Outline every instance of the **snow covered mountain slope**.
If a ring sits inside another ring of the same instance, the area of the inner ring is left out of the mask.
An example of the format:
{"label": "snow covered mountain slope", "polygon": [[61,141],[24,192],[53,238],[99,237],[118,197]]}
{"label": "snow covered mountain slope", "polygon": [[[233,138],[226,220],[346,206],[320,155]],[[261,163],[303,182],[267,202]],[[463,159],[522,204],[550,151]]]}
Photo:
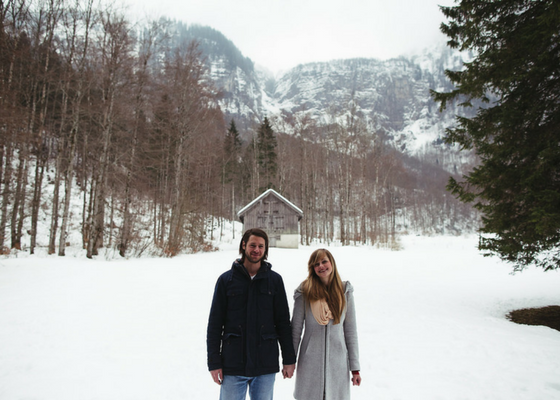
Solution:
{"label": "snow covered mountain slope", "polygon": [[453,124],[457,109],[452,106],[441,114],[430,95],[430,90],[451,90],[451,85],[445,75],[445,69],[460,69],[465,55],[441,46],[426,50],[419,55],[386,60],[366,59],[349,59],[300,65],[275,77],[269,72],[255,66],[252,60],[243,56],[240,50],[220,32],[208,27],[188,26],[179,23],[176,31],[182,39],[198,41],[209,69],[210,77],[220,94],[219,103],[227,122],[234,118],[241,132],[252,129],[266,116],[287,115],[305,111],[319,122],[325,123],[352,113],[366,122],[370,128],[404,153],[415,154],[427,145],[439,144],[446,128]]}
{"label": "snow covered mountain slope", "polygon": [[426,143],[437,141],[443,135],[445,128],[452,124],[456,110],[452,109],[441,113],[430,96],[430,90],[448,90],[452,88],[444,73],[445,68],[460,68],[462,60],[459,55],[441,48],[436,54],[426,52],[420,56],[399,58],[383,61],[372,59],[351,59],[301,65],[287,72],[278,79],[274,91],[271,95],[276,107],[290,113],[301,111],[309,112],[315,118],[325,122],[330,118],[344,115],[351,112],[373,125],[373,129],[394,143],[401,150],[414,152]]}

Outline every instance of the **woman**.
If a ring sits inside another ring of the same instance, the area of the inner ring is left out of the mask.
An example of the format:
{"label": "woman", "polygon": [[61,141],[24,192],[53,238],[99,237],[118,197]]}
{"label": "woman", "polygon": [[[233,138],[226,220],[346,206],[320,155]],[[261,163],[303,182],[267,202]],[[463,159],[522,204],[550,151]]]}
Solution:
{"label": "woman", "polygon": [[[353,293],[353,288],[349,282],[342,282],[338,273],[335,261],[331,253],[325,249],[320,249],[313,252],[308,263],[308,277],[296,290],[294,296],[294,309],[292,323],[292,330],[294,345],[298,360],[294,395],[295,399],[308,400],[350,400],[350,380],[356,387],[361,384],[357,333]],[[302,341],[301,336],[305,325],[305,330]]]}

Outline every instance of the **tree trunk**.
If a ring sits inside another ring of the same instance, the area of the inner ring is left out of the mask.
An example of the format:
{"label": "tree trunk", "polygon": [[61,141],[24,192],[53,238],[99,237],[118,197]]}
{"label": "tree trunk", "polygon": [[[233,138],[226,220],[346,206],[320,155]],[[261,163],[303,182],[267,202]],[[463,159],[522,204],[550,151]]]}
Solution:
{"label": "tree trunk", "polygon": [[11,248],[14,249],[21,250],[21,230],[18,230],[18,211],[25,206],[25,188],[27,181],[27,160],[24,156],[24,151],[20,149],[19,158],[19,162],[17,172],[17,179],[16,190],[14,194],[14,200],[11,219]]}
{"label": "tree trunk", "polygon": [[10,197],[11,190],[12,174],[12,156],[13,158],[12,149],[12,143],[10,139],[6,144],[5,161],[5,166],[3,174],[3,182],[2,203],[0,219],[0,249],[4,248],[5,244],[7,219],[8,219],[8,205]]}
{"label": "tree trunk", "polygon": [[49,236],[48,254],[54,254],[56,250],[56,236],[58,228],[59,212],[59,195],[61,176],[61,157],[62,149],[59,149],[59,154],[57,154],[53,194],[51,217],[51,222]]}
{"label": "tree trunk", "polygon": [[[38,217],[41,199],[42,187],[42,183],[44,175],[44,170],[48,157],[48,148],[44,148],[43,137],[47,113],[47,88],[49,85],[49,77],[50,59],[55,30],[58,25],[58,21],[61,15],[61,2],[51,1],[47,3],[45,30],[46,38],[44,42],[45,52],[45,59],[43,68],[39,75],[42,77],[42,82],[40,92],[39,102],[37,106],[39,109],[39,123],[37,133],[37,156],[35,172],[35,183],[33,195],[32,206],[30,241],[30,254],[34,254],[37,239]],[[33,125],[30,126],[30,134],[33,135]],[[36,35],[41,33],[39,28]],[[33,108],[33,115],[35,112],[35,105]],[[32,124],[35,118],[32,116]]]}
{"label": "tree trunk", "polygon": [[[72,191],[74,164],[74,157],[76,149],[76,142],[79,123],[79,106],[78,108],[78,112],[75,113],[73,126],[71,130],[70,139],[70,145],[67,151],[67,165],[64,172],[64,182],[65,186],[64,199],[64,203],[62,215],[62,221],[59,238],[59,249],[58,256],[65,256],[66,239],[69,221],[70,203]],[[83,187],[85,193],[87,192],[85,184]]]}
{"label": "tree trunk", "polygon": [[91,185],[88,208],[88,215],[86,224],[87,230],[87,248],[86,257],[91,259],[95,255],[97,254],[97,250],[95,246],[96,238],[96,228],[95,223],[98,211],[98,207],[96,203],[98,202],[98,194],[97,183],[96,179],[92,177],[91,181]]}
{"label": "tree trunk", "polygon": [[34,252],[36,245],[38,218],[39,211],[41,198],[43,177],[44,177],[45,162],[44,158],[40,156],[36,161],[34,189],[32,203],[32,209],[30,239],[30,254],[34,254]]}
{"label": "tree trunk", "polygon": [[[84,92],[85,78],[84,74],[86,62],[86,58],[89,50],[89,33],[92,22],[93,6],[93,0],[87,0],[87,5],[84,14],[84,23],[85,21],[83,46],[81,49],[81,57],[79,61],[77,87],[75,95],[73,96],[72,111],[72,126],[70,130],[69,141],[69,147],[67,153],[66,167],[64,175],[65,190],[64,205],[62,216],[62,222],[60,230],[59,243],[59,256],[65,256],[66,239],[69,221],[70,203],[72,192],[72,187],[74,176],[74,159],[76,151],[77,141],[80,125],[80,121],[81,103],[85,95]],[[75,37],[77,20],[79,16],[75,14],[73,22],[73,32],[72,41]],[[85,201],[87,190],[86,182],[85,181],[83,187],[84,192],[84,212],[86,202]],[[82,237],[84,233],[85,219],[82,224]],[[87,138],[84,138],[84,147],[87,148]],[[86,218],[83,212],[83,218]],[[84,156],[84,164],[86,159]],[[83,245],[85,249],[85,241]],[[74,58],[71,55],[70,59]]]}
{"label": "tree trunk", "polygon": [[25,217],[25,206],[26,194],[28,179],[28,165],[26,162],[23,177],[23,181],[21,195],[21,200],[19,204],[18,220],[16,230],[16,241],[17,245],[16,248],[21,249],[21,240],[23,229],[23,225]]}

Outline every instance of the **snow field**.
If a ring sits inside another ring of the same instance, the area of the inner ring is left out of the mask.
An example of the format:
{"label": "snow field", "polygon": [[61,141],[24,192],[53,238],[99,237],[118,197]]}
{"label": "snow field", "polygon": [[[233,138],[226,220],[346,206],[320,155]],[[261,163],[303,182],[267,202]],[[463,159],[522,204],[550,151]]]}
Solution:
{"label": "snow field", "polygon": [[[218,399],[219,387],[212,382],[206,366],[206,326],[212,294],[217,277],[228,268],[237,254],[237,243],[225,243],[221,252],[180,256],[172,259],[145,258],[130,260],[99,261],[82,258],[47,256],[0,259],[0,400],[141,400]],[[504,315],[512,309],[560,304],[560,273],[529,270],[512,276],[511,267],[494,258],[483,258],[476,249],[476,237],[409,237],[402,238],[402,251],[393,251],[364,247],[330,247],[343,279],[351,281],[355,288],[363,382],[361,387],[352,388],[352,399],[407,400],[455,400],[470,399],[545,400],[560,399],[560,332],[546,327],[517,325],[508,321]],[[307,259],[316,246],[297,249],[270,249],[269,260],[283,277],[291,307],[293,290],[306,277]],[[275,400],[291,399],[294,382],[277,375]]]}

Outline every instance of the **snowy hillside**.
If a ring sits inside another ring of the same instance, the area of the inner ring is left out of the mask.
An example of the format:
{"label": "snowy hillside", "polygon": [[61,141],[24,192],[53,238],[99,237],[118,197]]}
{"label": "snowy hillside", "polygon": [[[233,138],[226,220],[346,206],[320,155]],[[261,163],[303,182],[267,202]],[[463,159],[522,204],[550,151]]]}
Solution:
{"label": "snowy hillside", "polygon": [[233,118],[242,130],[254,128],[266,116],[290,115],[299,112],[310,113],[318,122],[327,123],[352,112],[367,121],[370,130],[382,135],[386,140],[400,150],[409,154],[416,154],[426,145],[430,146],[440,140],[446,128],[454,124],[454,117],[459,111],[452,106],[443,115],[430,97],[430,90],[450,90],[451,86],[444,73],[445,69],[458,70],[469,56],[449,49],[442,44],[425,50],[416,55],[387,60],[367,59],[350,59],[304,64],[283,72],[275,78],[270,72],[255,66],[251,60],[243,56],[234,44],[219,32],[207,27],[187,26],[178,23],[177,30],[181,38],[198,40],[208,65],[211,80],[220,92],[219,103],[227,121]]}
{"label": "snowy hillside", "polygon": [[374,131],[382,134],[398,148],[409,153],[417,153],[422,146],[436,141],[444,135],[445,129],[454,124],[454,116],[457,110],[453,109],[442,114],[430,96],[430,90],[449,90],[451,87],[444,73],[446,68],[461,69],[462,57],[458,54],[442,48],[413,57],[404,57],[383,61],[372,59],[351,59],[301,65],[287,72],[279,78],[273,96],[278,108],[291,113],[305,111],[324,123],[328,123],[330,119],[352,113],[365,119]]}
{"label": "snowy hillside", "polygon": [[[219,274],[229,268],[236,255],[237,240],[220,244],[220,252],[179,256],[172,259],[145,258],[132,260],[104,261],[52,256],[0,259],[0,399],[69,400],[173,400],[218,398],[219,387],[213,383],[206,368],[205,331],[213,288]],[[431,238],[403,236],[401,252],[364,247],[331,247],[343,279],[350,280],[355,288],[363,381],[362,386],[352,388],[352,399],[401,400],[554,400],[560,398],[560,332],[546,327],[515,325],[504,317],[512,309],[560,304],[560,271],[545,273],[533,269],[512,276],[510,267],[493,258],[484,258],[475,250],[476,238],[441,237]],[[283,275],[291,306],[291,292],[305,276],[307,258],[315,247],[303,247],[298,250],[271,249],[269,258],[275,270]],[[275,399],[290,400],[295,381],[276,378]]]}

